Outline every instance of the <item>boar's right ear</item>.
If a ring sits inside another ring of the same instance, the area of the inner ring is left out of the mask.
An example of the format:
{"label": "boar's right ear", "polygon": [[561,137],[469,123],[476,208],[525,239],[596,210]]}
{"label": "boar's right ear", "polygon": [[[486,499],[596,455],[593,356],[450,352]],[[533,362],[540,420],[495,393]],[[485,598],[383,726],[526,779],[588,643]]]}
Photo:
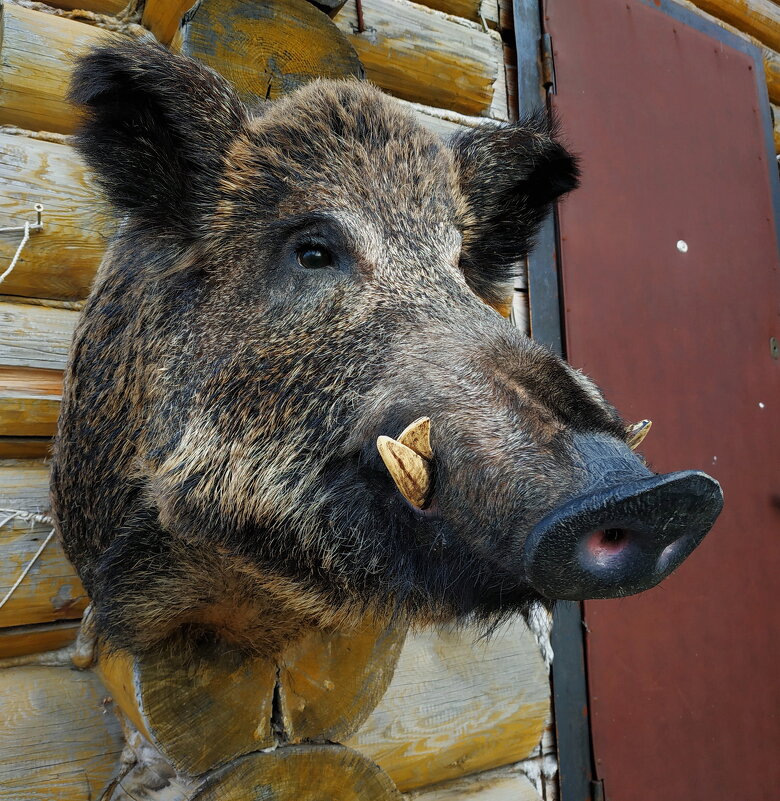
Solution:
{"label": "boar's right ear", "polygon": [[489,302],[500,302],[508,284],[515,275],[517,262],[532,248],[534,238],[553,200],[578,186],[579,171],[576,160],[556,139],[556,125],[545,112],[541,111],[518,122],[504,125],[488,124],[457,134],[451,142],[455,157],[463,202],[459,218],[462,237],[461,266],[472,289]]}
{"label": "boar's right ear", "polygon": [[225,150],[246,125],[247,112],[229,84],[215,72],[196,61],[171,53],[157,43],[126,42],[99,47],[80,59],[72,77],[69,99],[82,109],[82,123],[75,144],[117,210],[147,224],[190,237],[208,206],[220,178]]}

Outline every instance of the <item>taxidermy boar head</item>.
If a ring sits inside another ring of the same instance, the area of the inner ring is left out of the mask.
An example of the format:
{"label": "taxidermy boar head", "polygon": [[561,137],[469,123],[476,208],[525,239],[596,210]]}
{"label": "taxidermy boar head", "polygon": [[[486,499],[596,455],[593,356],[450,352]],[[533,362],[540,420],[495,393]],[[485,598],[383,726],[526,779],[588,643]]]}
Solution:
{"label": "taxidermy boar head", "polygon": [[489,622],[539,601],[620,596],[650,588],[674,570],[706,534],[722,507],[719,485],[698,471],[654,476],[630,449],[632,434],[591,381],[515,328],[495,312],[552,201],[577,185],[577,166],[543,116],[465,131],[446,144],[380,91],[358,81],[315,81],[251,117],[229,85],[211,70],[153,44],[107,45],[79,61],[71,96],[84,114],[77,145],[122,221],[83,312],[72,349],[53,468],[53,500],[62,541],[94,601],[98,631],[108,644],[141,652],[175,637],[211,634],[256,652],[272,653],[307,629],[351,626],[366,616],[427,622],[466,619]]}

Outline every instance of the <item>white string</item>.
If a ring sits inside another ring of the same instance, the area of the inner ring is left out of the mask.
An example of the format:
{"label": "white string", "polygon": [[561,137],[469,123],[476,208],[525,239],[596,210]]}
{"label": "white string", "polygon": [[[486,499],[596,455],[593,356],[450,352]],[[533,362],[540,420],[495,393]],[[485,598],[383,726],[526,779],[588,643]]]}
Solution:
{"label": "white string", "polygon": [[22,239],[8,268],[0,276],[0,284],[4,281],[7,276],[13,271],[24,247],[28,241],[30,236],[30,222],[24,222],[24,234]]}
{"label": "white string", "polygon": [[[23,581],[53,537],[55,533],[55,529],[53,527],[40,546],[35,554],[22,571],[17,579],[0,602],[0,610],[6,604]],[[32,522],[52,522],[48,516],[29,513],[13,510],[1,509],[0,512],[8,515],[0,522],[0,526],[3,526],[13,519],[18,518]]]}

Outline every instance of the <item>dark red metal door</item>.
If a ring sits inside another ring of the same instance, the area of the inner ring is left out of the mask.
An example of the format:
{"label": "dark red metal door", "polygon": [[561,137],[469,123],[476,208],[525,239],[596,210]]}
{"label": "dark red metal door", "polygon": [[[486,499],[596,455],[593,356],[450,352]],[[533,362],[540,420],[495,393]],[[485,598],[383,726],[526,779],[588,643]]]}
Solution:
{"label": "dark red metal door", "polygon": [[723,483],[726,501],[724,515],[699,550],[665,584],[636,598],[586,603],[588,680],[596,776],[603,780],[607,801],[776,801],[780,795],[780,362],[771,353],[770,339],[780,336],[780,279],[775,218],[777,178],[766,135],[767,104],[760,65],[750,47],[710,25],[662,0],[545,0],[545,26],[552,37],[557,93],[552,100],[572,145],[582,155],[583,185],[560,209],[562,283],[568,360],[594,377],[629,421],[649,417],[656,423],[643,449],[657,471],[702,468]]}

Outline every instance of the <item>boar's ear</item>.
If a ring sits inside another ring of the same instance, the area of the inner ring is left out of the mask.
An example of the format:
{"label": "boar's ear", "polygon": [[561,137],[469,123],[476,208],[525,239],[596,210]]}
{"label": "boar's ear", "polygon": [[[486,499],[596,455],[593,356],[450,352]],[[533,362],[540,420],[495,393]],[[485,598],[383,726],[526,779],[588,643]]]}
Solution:
{"label": "boar's ear", "polygon": [[505,125],[488,124],[456,135],[451,143],[455,156],[463,199],[460,224],[463,237],[461,266],[472,289],[489,302],[500,302],[508,284],[515,275],[517,262],[527,254],[552,201],[577,186],[579,173],[576,160],[555,138],[555,125],[544,112],[539,112],[521,121]]}
{"label": "boar's ear", "polygon": [[173,54],[157,43],[126,42],[99,47],[79,60],[71,82],[70,101],[82,108],[82,122],[75,144],[118,211],[149,225],[175,231],[184,236],[192,235],[203,210],[207,209],[220,178],[225,150],[245,126],[248,114],[229,84],[212,70],[188,58]]}

